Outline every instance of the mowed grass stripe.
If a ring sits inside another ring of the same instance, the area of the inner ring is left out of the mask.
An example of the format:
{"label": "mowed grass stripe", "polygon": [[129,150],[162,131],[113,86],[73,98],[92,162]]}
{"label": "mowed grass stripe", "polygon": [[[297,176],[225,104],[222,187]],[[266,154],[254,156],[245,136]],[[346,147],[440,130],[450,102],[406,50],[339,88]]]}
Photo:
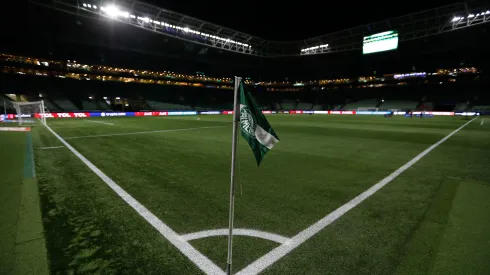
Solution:
{"label": "mowed grass stripe", "polygon": [[[282,141],[269,154],[259,170],[254,163],[246,143],[240,143],[240,178],[244,187],[244,195],[237,198],[237,226],[277,233],[286,236],[293,235],[344,203],[399,167],[405,162],[451,131],[442,129],[437,134],[411,135],[400,135],[398,141],[386,139],[386,135],[380,133],[379,140],[371,138],[363,139],[361,134],[353,132],[355,136],[332,134],[333,129],[318,127],[305,132],[302,127],[288,126],[288,116],[274,117],[279,124],[272,122]],[[227,215],[229,170],[231,127],[203,132],[181,132],[156,137],[152,135],[111,137],[100,139],[95,144],[72,140],[72,145],[90,159],[130,193],[180,233],[189,233],[206,229],[226,228]],[[315,117],[316,122],[323,125],[338,118]],[[444,119],[438,120],[445,124],[452,123],[454,129],[462,122]],[[238,255],[237,264],[242,261],[241,265],[251,260],[244,255]],[[213,247],[214,241],[202,241]],[[420,142],[411,143],[410,139],[416,139]],[[362,125],[366,120],[362,119],[357,122]],[[397,120],[389,120],[396,124]]]}
{"label": "mowed grass stripe", "polygon": [[[247,145],[242,142],[240,146],[240,176],[244,189],[244,195],[237,198],[237,227],[250,228],[291,236],[362,191],[449,132],[448,124],[456,128],[462,122],[453,118],[435,118],[430,121],[433,127],[416,137],[417,133],[400,135],[395,139],[386,136],[386,132],[397,132],[398,124],[408,124],[407,127],[418,128],[419,123],[429,123],[421,120],[348,117],[286,116],[270,116],[271,123],[279,134],[282,142],[267,155],[262,167],[257,169]],[[82,139],[69,142],[79,151],[110,176],[158,217],[163,219],[179,233],[189,233],[206,229],[226,228],[227,214],[231,127],[211,131],[177,132],[170,135],[144,135],[107,137],[88,142]],[[270,270],[285,274],[296,274],[305,270],[312,274],[324,274],[326,266],[340,274],[376,273],[376,267],[381,268],[389,265],[387,260],[381,257],[365,259],[368,263],[363,270],[357,263],[361,255],[373,255],[359,246],[349,250],[348,256],[340,250],[334,255],[330,249],[336,247],[333,239],[326,240],[323,233],[315,238],[315,244],[307,242],[291,255],[301,255],[304,261],[297,259],[280,261]],[[328,124],[345,122],[354,128],[370,123],[384,124],[391,131],[379,131],[379,138],[364,138],[354,131],[348,131],[343,135],[330,132],[337,131],[335,127],[329,128]],[[388,207],[395,201],[417,206],[426,198],[416,193],[409,198],[401,192],[390,193],[392,199],[383,209],[387,215],[410,221],[415,218],[410,211],[399,214],[396,208]],[[148,131],[156,128],[177,128],[181,125],[178,120],[137,118],[128,120],[128,125],[138,124],[139,129]],[[360,216],[355,222],[350,222],[352,229],[338,229],[335,241],[349,241],[363,243],[365,234],[355,230],[364,225]],[[216,246],[216,240],[210,238],[197,241],[202,249],[222,267],[226,260],[222,252],[226,247]],[[260,240],[242,245],[253,246],[246,249],[235,248],[244,252],[236,255],[235,262],[237,266],[246,266],[253,259],[247,251],[267,251],[269,244]],[[101,191],[94,186],[76,190],[83,198],[64,201],[81,204],[98,198]],[[162,263],[150,253],[146,252],[147,262],[143,263],[136,257],[143,270],[149,270],[147,264],[153,264],[166,274],[171,274],[169,262]],[[102,239],[115,243],[127,236],[138,239],[133,231],[138,232],[133,226],[126,225],[125,235],[116,229],[111,236],[103,235]],[[186,119],[187,126],[195,126],[204,121],[211,123],[229,123],[232,118],[221,116],[201,117],[201,121]],[[381,218],[371,219],[363,221],[371,223],[377,228],[388,228]],[[392,244],[377,247],[376,252],[391,254]],[[96,134],[100,132],[96,127],[83,127],[86,134]],[[90,211],[83,216],[102,218],[102,213]],[[337,264],[349,261],[351,272],[341,272],[347,267]],[[319,127],[307,127],[295,126],[304,119],[306,124],[315,125]],[[126,119],[117,118],[123,129],[127,132]],[[111,255],[117,262],[129,254],[122,252],[120,256]],[[49,155],[62,154],[63,150],[46,150]],[[343,219],[329,227],[328,232],[344,223]],[[78,129],[66,128],[65,133],[72,136]],[[57,194],[72,193],[75,198],[75,190],[60,190]],[[135,249],[134,244],[130,242],[120,248]],[[140,247],[140,252],[154,250],[151,246]],[[319,248],[307,249],[324,243],[326,251]],[[83,172],[65,178],[83,177]],[[47,139],[47,146],[59,145]],[[370,207],[362,207],[352,213],[357,213]],[[174,259],[177,255],[171,253],[166,259]],[[337,259],[337,263],[325,260],[327,254],[329,259]],[[132,270],[132,265],[124,264],[124,268]],[[363,213],[370,217],[375,214],[368,211]],[[123,218],[120,223],[129,222],[130,218]],[[378,193],[376,197],[384,197],[384,191]],[[184,267],[176,263],[175,271]],[[180,274],[192,274],[188,269]],[[396,237],[384,231],[385,236]],[[386,239],[380,236],[372,241]],[[370,243],[371,248],[380,244]],[[111,220],[115,225],[120,224],[115,220]],[[145,241],[150,236],[145,233]],[[402,233],[396,238],[404,238]],[[81,187],[89,185],[76,184]]]}
{"label": "mowed grass stripe", "polygon": [[[478,139],[473,137],[477,133],[474,126],[479,124],[473,122],[441,145],[396,179],[358,207],[348,212],[345,216],[329,226],[323,231],[263,272],[263,274],[395,274],[397,265],[405,261],[405,257],[414,256],[404,252],[413,240],[419,224],[424,222],[427,210],[432,204],[441,182],[449,175],[469,175],[490,178],[490,171],[484,168],[489,160],[490,143],[486,141],[490,132],[486,133],[486,139],[480,134]],[[471,246],[466,246],[469,259],[474,252],[477,260],[484,250],[474,251]],[[424,246],[437,249],[438,242],[429,236],[422,237],[431,241]],[[470,150],[459,145],[462,140],[466,140]],[[477,224],[467,224],[468,229],[481,227]],[[450,211],[451,207],[442,207],[438,211]],[[479,151],[471,148],[479,144],[481,146]],[[480,265],[481,270],[485,270],[484,266]],[[454,121],[459,122],[464,120],[457,119]]]}
{"label": "mowed grass stripe", "polygon": [[136,200],[128,193],[118,185],[98,168],[76,150],[48,126],[45,127],[87,166],[129,205],[143,218],[155,228],[163,236],[194,263],[198,267],[207,274],[225,274],[222,270],[183,239],[179,237],[179,235],[159,219],[145,207]]}
{"label": "mowed grass stripe", "polygon": [[51,119],[46,122],[53,130],[54,128],[61,137],[74,136],[97,135],[134,132],[138,132],[156,130],[165,130],[179,128],[204,127],[222,125],[232,122],[228,121],[224,118],[215,121],[213,120],[202,119],[197,121],[195,117],[191,120],[185,119],[178,119],[174,117],[106,117],[104,118],[90,118],[90,120],[101,122],[112,123],[111,127],[100,125],[96,123],[89,123],[85,122],[85,119]]}
{"label": "mowed grass stripe", "polygon": [[23,176],[23,167],[25,152],[26,132],[0,132],[0,150],[2,153],[2,157],[0,157],[0,174],[2,178],[0,181],[0,262],[0,274],[12,274],[14,271],[15,255],[15,248],[21,195],[21,191]]}
{"label": "mowed grass stripe", "polygon": [[132,132],[118,133],[108,134],[104,134],[92,135],[80,136],[66,137],[63,139],[71,139],[90,138],[106,137],[121,136],[135,135],[150,134],[163,133],[172,132],[189,131],[194,130],[205,129],[209,129],[225,127],[227,126],[208,126],[210,127],[206,127],[184,128],[177,129],[157,130],[152,131]]}
{"label": "mowed grass stripe", "polygon": [[[203,273],[148,223],[143,219],[97,176],[87,167],[69,150],[46,150],[36,156],[37,173],[41,194],[44,224],[46,232],[51,274],[156,274],[201,274]],[[44,146],[59,142],[47,129],[43,128],[35,130],[35,145]]]}
{"label": "mowed grass stripe", "polygon": [[396,170],[385,178],[374,185],[370,188],[343,205],[314,224],[292,237],[290,242],[281,245],[237,273],[241,275],[248,275],[257,274],[276,262],[300,245],[308,240],[329,225],[334,222],[355,207],[374,194],[401,174],[437,147],[466,126],[474,120],[474,119],[466,123],[446,136],[442,139],[419,154],[404,165]]}
{"label": "mowed grass stripe", "polygon": [[[401,136],[402,140],[386,142],[384,135],[380,135],[380,140],[362,139],[357,133],[355,138],[329,136],[333,130],[325,129],[303,133],[303,128],[281,126],[277,129],[281,141],[267,157],[262,167],[257,169],[247,144],[240,143],[240,178],[244,187],[244,196],[237,199],[237,210],[241,217],[237,221],[241,227],[257,229],[291,236],[367,188],[372,184],[399,167],[409,159],[440,138],[442,134],[427,136],[423,144],[410,144],[411,135]],[[197,132],[180,132],[158,137],[152,135],[112,137],[101,139],[94,143],[72,140],[73,146],[89,158],[137,199],[142,202],[158,216],[162,217],[178,231],[188,233],[202,230],[226,227],[227,197],[228,190],[231,129],[223,128]],[[277,119],[288,120],[287,115]],[[308,203],[300,203],[307,197]],[[194,211],[188,211],[191,204]],[[287,207],[290,203],[295,207]]]}

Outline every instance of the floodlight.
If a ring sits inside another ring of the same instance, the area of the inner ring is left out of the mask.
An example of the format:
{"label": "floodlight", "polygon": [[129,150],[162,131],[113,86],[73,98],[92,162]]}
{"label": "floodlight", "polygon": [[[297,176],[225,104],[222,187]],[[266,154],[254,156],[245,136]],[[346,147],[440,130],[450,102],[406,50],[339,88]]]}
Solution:
{"label": "floodlight", "polygon": [[122,13],[117,7],[113,5],[109,5],[109,6],[102,8],[101,8],[107,15],[111,17],[115,17],[119,15],[122,15]]}

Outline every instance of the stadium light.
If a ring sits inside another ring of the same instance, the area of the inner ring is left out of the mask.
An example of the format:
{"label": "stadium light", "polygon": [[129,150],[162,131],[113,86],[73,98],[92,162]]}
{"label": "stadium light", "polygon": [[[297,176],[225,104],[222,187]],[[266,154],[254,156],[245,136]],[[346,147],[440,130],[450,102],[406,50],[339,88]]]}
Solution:
{"label": "stadium light", "polygon": [[[152,23],[156,25],[162,26],[166,28],[170,28],[182,31],[184,33],[189,34],[193,34],[201,36],[205,38],[209,38],[219,40],[223,42],[230,43],[238,45],[245,47],[252,48],[252,46],[248,44],[232,40],[232,39],[217,36],[202,32],[197,31],[187,27],[176,26],[166,22],[154,20],[148,17],[137,16],[126,11],[120,10],[117,6],[113,5],[109,5],[107,6],[99,8],[105,15],[111,18],[121,17],[139,20],[145,23]],[[320,45],[323,47],[329,46],[328,45]],[[85,8],[88,4],[83,4]],[[96,9],[95,5],[91,6]]]}
{"label": "stadium light", "polygon": [[127,18],[130,17],[129,13],[124,11],[119,10],[119,8],[113,5],[110,5],[106,7],[102,7],[101,10],[107,14],[108,16],[113,18],[119,16]]}
{"label": "stadium light", "polygon": [[322,48],[321,49],[327,48],[330,45],[328,44],[323,44],[321,45],[315,46],[307,48],[301,49],[301,52],[308,52]]}

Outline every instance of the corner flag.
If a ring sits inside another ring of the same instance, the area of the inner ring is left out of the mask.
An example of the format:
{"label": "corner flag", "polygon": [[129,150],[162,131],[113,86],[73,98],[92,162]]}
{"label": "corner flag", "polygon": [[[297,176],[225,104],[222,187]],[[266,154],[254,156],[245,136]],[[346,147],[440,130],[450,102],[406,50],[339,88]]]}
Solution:
{"label": "corner flag", "polygon": [[246,91],[242,82],[240,82],[240,125],[242,137],[249,143],[254,155],[258,166],[259,166],[266,153],[277,143],[279,142],[279,139],[275,132],[268,122],[263,113],[258,109],[258,105],[250,93]]}
{"label": "corner flag", "polygon": [[[231,175],[230,186],[229,226],[227,266],[226,275],[232,275],[232,268],[234,211],[236,161],[238,138],[238,128],[240,125],[241,134],[248,142],[253,152],[259,167],[264,155],[280,140],[258,107],[256,102],[250,93],[246,91],[240,77],[235,77],[234,90],[233,126],[232,139]],[[240,99],[237,97],[240,90]]]}

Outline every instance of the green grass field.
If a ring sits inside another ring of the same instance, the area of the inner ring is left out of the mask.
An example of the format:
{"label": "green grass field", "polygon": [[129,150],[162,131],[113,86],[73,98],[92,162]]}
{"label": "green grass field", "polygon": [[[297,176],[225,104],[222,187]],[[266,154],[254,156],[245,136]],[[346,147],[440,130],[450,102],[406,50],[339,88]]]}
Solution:
{"label": "green grass field", "polygon": [[[240,274],[324,274],[490,274],[490,221],[487,216],[490,202],[490,123],[481,125],[479,117],[439,145],[378,191],[300,244],[294,243],[304,235],[298,234],[382,180],[468,121],[460,117],[409,118],[399,117],[388,118],[371,116],[272,115],[267,117],[282,141],[266,156],[259,169],[246,142],[240,141],[235,221],[236,232],[259,232],[259,237],[237,235],[234,239],[234,272]],[[231,143],[231,116],[187,117],[105,118],[48,120],[48,126],[78,152],[78,156],[45,127],[36,125],[31,132],[50,274],[202,274],[217,267],[226,269],[227,235],[201,238],[187,234],[227,228],[228,220]],[[277,257],[264,258],[253,269],[255,261],[272,250],[294,247]],[[23,158],[12,151],[6,151],[12,166],[24,165]],[[0,138],[3,144],[18,133],[1,133]],[[13,213],[2,207],[2,220],[8,219]],[[2,186],[8,192],[17,193],[11,182]],[[90,161],[92,170],[79,158]],[[7,207],[15,207],[15,203],[7,201]],[[93,173],[98,168],[103,174]]]}

